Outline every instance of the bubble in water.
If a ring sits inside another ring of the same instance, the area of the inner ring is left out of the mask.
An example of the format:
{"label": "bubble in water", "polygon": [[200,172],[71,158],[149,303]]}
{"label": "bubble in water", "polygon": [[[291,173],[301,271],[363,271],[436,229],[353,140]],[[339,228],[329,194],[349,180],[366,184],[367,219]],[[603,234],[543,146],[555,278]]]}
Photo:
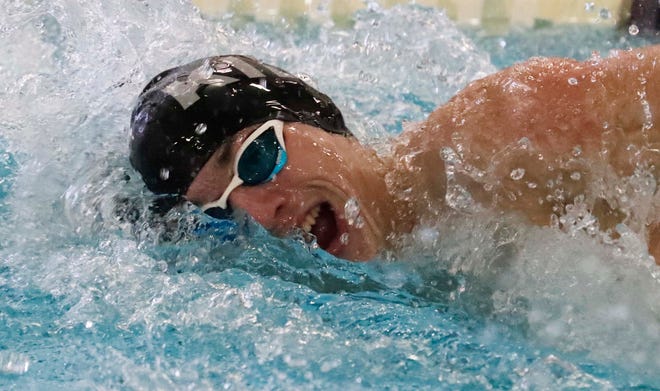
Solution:
{"label": "bubble in water", "polygon": [[568,83],[571,85],[576,85],[578,84],[578,80],[576,78],[572,77],[568,79]]}
{"label": "bubble in water", "polygon": [[518,168],[511,171],[510,176],[513,180],[519,180],[523,178],[525,174],[526,170],[522,168]]}
{"label": "bubble in water", "polygon": [[197,135],[201,135],[205,133],[207,129],[207,125],[204,123],[199,123],[195,128],[195,130],[194,130]]}
{"label": "bubble in water", "polygon": [[580,172],[576,172],[578,171],[571,173],[570,177],[572,180],[577,181],[581,179],[581,175]]}
{"label": "bubble in water", "polygon": [[356,223],[356,219],[359,217],[360,209],[357,199],[353,198],[349,198],[351,199],[347,200],[344,206],[344,211],[345,217],[349,225],[353,225]]}
{"label": "bubble in water", "polygon": [[166,180],[169,179],[170,173],[169,169],[165,168],[161,168],[160,173],[159,171],[159,176],[162,180]]}
{"label": "bubble in water", "polygon": [[639,33],[639,29],[637,25],[633,24],[631,24],[628,29],[629,34],[633,36],[635,36]]}
{"label": "bubble in water", "polygon": [[586,2],[585,5],[585,11],[589,12],[594,10],[595,4],[594,2]]}

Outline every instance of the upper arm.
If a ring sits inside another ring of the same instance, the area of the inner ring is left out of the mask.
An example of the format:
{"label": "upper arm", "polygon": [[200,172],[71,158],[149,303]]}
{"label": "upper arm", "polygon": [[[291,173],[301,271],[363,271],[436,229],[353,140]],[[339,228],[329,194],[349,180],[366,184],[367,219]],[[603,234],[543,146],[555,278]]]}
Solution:
{"label": "upper arm", "polygon": [[[635,51],[621,52],[612,57],[581,62],[569,59],[549,58],[535,58],[474,82],[430,115],[426,128],[435,128],[441,143],[446,144],[457,137],[473,147],[472,152],[481,155],[493,154],[524,137],[549,157],[566,155],[576,147],[595,157],[605,148],[623,148],[628,144],[660,145],[660,124],[654,117],[660,114],[660,63],[660,45]],[[611,164],[622,165],[619,159],[614,159]]]}
{"label": "upper arm", "polygon": [[[479,188],[487,184],[496,203],[501,207],[523,211],[534,221],[548,224],[550,216],[579,195],[584,194],[595,204],[597,197],[604,197],[602,187],[604,175],[630,176],[639,165],[651,167],[656,179],[660,178],[660,119],[655,120],[660,113],[660,45],[633,51],[622,52],[607,58],[596,58],[582,62],[568,59],[548,58],[534,58],[474,82],[430,115],[418,137],[425,140],[433,148],[451,147],[460,150],[465,163],[483,173],[481,177],[472,176]],[[525,173],[524,178],[514,178],[511,174],[521,167]]]}

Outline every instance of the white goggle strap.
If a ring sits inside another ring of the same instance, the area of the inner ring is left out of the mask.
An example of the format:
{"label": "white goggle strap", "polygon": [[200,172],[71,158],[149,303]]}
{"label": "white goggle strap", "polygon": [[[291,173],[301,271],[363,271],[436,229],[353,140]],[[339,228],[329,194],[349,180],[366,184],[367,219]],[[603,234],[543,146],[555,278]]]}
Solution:
{"label": "white goggle strap", "polygon": [[229,196],[231,192],[241,185],[243,182],[238,175],[235,174],[227,187],[220,198],[218,200],[205,204],[201,207],[202,211],[205,211],[212,208],[219,207],[223,209],[227,209],[227,201]]}

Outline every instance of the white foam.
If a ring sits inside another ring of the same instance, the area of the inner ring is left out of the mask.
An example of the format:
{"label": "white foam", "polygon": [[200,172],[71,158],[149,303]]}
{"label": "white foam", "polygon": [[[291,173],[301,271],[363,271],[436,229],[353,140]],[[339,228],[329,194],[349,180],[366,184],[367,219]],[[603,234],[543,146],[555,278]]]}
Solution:
{"label": "white foam", "polygon": [[[115,219],[116,195],[148,199],[126,158],[130,109],[146,81],[165,68],[217,53],[247,53],[288,70],[307,74],[344,109],[357,134],[365,141],[380,137],[386,131],[398,131],[401,121],[419,120],[467,83],[494,70],[486,54],[478,50],[443,14],[415,6],[384,11],[374,8],[359,13],[354,30],[326,27],[304,29],[248,24],[237,32],[225,21],[204,20],[192,6],[178,1],[131,1],[102,2],[5,0],[0,15],[0,75],[2,79],[0,131],[19,167],[6,202],[12,215],[0,226],[2,264],[11,270],[1,282],[17,290],[36,288],[59,302],[53,326],[68,330],[79,327],[90,332],[103,327],[127,331],[140,326],[151,354],[160,352],[149,344],[162,340],[162,328],[207,325],[213,330],[238,332],[263,363],[276,367],[287,353],[286,365],[301,366],[309,345],[325,356],[357,358],[325,361],[320,372],[342,371],[342,379],[363,366],[373,365],[372,355],[403,351],[412,362],[431,362],[434,376],[469,385],[474,374],[440,365],[431,352],[426,359],[409,339],[386,335],[362,325],[374,338],[352,334],[323,318],[324,313],[309,310],[308,296],[321,303],[325,297],[303,286],[259,275],[265,271],[290,266],[296,276],[312,262],[311,257],[291,260],[291,244],[238,240],[245,248],[234,252],[208,240],[196,246],[185,242],[159,248],[171,258],[149,252],[150,228]],[[635,235],[627,235],[616,245],[602,243],[578,229],[573,236],[550,228],[538,228],[472,216],[468,219],[444,220],[415,232],[405,258],[414,262],[427,257],[452,274],[466,273],[478,279],[453,292],[458,301],[476,285],[488,287],[495,322],[527,325],[531,342],[567,351],[585,350],[598,360],[638,363],[654,370],[660,366],[655,353],[660,350],[658,273]],[[138,388],[175,388],[176,380],[213,388],[206,357],[164,363],[152,366],[118,348],[84,346],[111,375],[124,380],[123,386]],[[396,319],[406,314],[420,323],[438,311],[419,312],[412,306],[396,306],[380,298],[358,302],[366,313],[376,316],[396,310]],[[357,305],[338,293],[323,310],[331,318],[355,316]],[[27,370],[31,358],[10,352],[0,355],[0,364],[9,374]],[[229,269],[225,275],[213,275],[226,260],[257,264],[254,274]],[[372,276],[337,272],[348,287],[358,286]],[[541,360],[529,370],[540,385],[547,376],[547,363]],[[210,265],[211,272],[175,272],[179,261],[192,269],[199,263]],[[337,281],[324,282],[324,270],[311,272],[308,280],[326,289]],[[237,370],[225,382],[243,389],[250,382]],[[404,275],[392,273],[389,289],[407,285]],[[297,385],[295,377],[280,372],[279,385]],[[369,374],[391,375],[387,368],[372,366]],[[423,327],[440,334],[444,331],[431,324]],[[87,356],[68,358],[87,363]],[[122,178],[127,174],[134,178],[127,184]],[[84,374],[96,373],[96,365]],[[389,318],[380,325],[391,327]]]}

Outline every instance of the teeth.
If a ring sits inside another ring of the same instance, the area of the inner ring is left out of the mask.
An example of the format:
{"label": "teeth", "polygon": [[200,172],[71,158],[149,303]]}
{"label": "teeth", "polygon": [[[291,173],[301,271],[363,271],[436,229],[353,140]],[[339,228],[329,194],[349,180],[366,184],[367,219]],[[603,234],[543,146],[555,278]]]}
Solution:
{"label": "teeth", "polygon": [[305,218],[305,219],[301,225],[301,227],[306,233],[310,233],[312,227],[315,223],[320,211],[320,206],[316,206],[318,207],[313,208],[310,212]]}

